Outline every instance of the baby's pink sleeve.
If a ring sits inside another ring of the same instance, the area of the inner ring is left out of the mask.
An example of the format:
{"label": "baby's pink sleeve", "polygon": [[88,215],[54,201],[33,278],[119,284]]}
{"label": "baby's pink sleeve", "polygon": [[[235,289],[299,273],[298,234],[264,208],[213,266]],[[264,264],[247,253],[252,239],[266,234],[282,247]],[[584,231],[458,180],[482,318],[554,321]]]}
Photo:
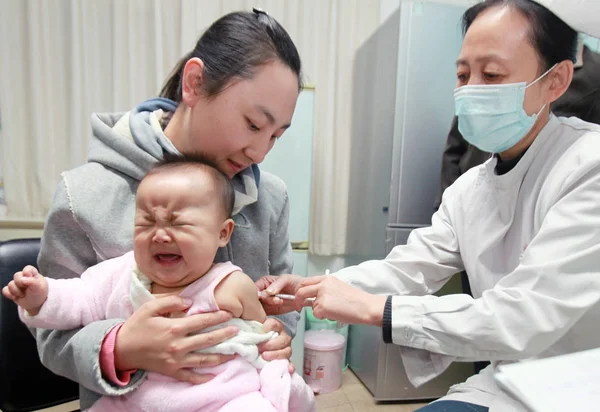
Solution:
{"label": "baby's pink sleeve", "polygon": [[31,316],[19,307],[19,314],[22,322],[31,327],[48,329],[69,330],[85,326],[93,322],[106,319],[107,304],[113,292],[114,286],[125,270],[130,270],[130,265],[127,259],[131,256],[128,254],[121,257],[107,260],[89,268],[78,278],[64,279],[45,278],[48,286],[47,297],[38,314]]}
{"label": "baby's pink sleeve", "polygon": [[100,353],[100,366],[102,375],[105,379],[118,386],[125,386],[129,384],[131,375],[137,371],[135,369],[126,371],[117,371],[115,365],[115,357],[114,350],[116,341],[116,337],[120,329],[123,325],[123,322],[114,326],[105,337],[103,341]]}

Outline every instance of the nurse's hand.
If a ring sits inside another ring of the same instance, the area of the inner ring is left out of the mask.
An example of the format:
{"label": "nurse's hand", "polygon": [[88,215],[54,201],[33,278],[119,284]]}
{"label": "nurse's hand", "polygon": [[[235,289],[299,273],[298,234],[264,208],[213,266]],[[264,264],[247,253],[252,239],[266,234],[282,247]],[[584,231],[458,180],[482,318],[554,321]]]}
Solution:
{"label": "nurse's hand", "polygon": [[319,319],[325,318],[347,324],[363,324],[377,326],[382,326],[384,308],[387,296],[372,295],[348,284],[332,276],[320,276],[303,279],[296,293],[295,306],[300,309],[305,303],[307,299],[315,298],[312,306],[314,315]]}
{"label": "nurse's hand", "polygon": [[[276,319],[272,318],[268,318],[264,323],[264,332],[276,331],[279,335],[277,338],[262,343],[258,345],[259,353],[261,353],[264,359],[268,361],[279,359],[287,359],[289,360],[292,354],[291,341],[291,337],[285,332],[283,323]],[[294,373],[295,369],[293,364],[290,362],[289,370],[290,374]]]}
{"label": "nurse's hand", "polygon": [[295,295],[300,285],[304,278],[298,275],[286,274],[275,276],[270,275],[260,278],[255,284],[260,292],[264,292],[260,299],[267,315],[278,315],[288,313],[297,310],[292,300],[285,300],[272,296],[279,293]]}
{"label": "nurse's hand", "polygon": [[231,326],[205,333],[196,333],[208,327],[217,325],[231,319],[231,314],[223,311],[210,313],[196,314],[180,318],[169,318],[165,316],[171,313],[185,311],[192,305],[180,297],[170,296],[152,300],[142,305],[123,325],[117,334],[114,351],[116,369],[122,371],[137,369],[160,373],[192,384],[200,384],[210,380],[215,376],[195,373],[192,369],[220,365],[236,357],[229,355],[197,353],[198,350],[213,346],[237,335],[238,328]]}

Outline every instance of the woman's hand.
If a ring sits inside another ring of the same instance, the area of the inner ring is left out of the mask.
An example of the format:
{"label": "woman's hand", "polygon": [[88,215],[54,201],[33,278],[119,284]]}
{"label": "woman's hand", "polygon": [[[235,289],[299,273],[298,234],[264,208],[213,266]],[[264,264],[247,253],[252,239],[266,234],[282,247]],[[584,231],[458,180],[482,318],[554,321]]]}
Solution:
{"label": "woman's hand", "polygon": [[302,279],[300,286],[296,292],[295,307],[300,308],[306,303],[306,299],[315,298],[312,306],[314,315],[319,319],[325,318],[348,324],[364,324],[376,326],[382,326],[384,308],[387,297],[370,294],[352,286],[332,276],[319,276]]}
{"label": "woman's hand", "polygon": [[255,282],[259,292],[263,292],[260,299],[267,315],[278,315],[288,313],[296,310],[293,300],[283,300],[272,295],[280,293],[295,295],[304,278],[298,275],[286,274],[283,275],[273,276],[269,275],[261,278]]}
{"label": "woman's hand", "polygon": [[123,325],[116,336],[115,351],[115,365],[118,370],[142,369],[148,371],[155,372],[194,384],[199,384],[209,381],[214,375],[203,375],[193,372],[190,368],[201,368],[219,365],[233,359],[236,355],[203,354],[196,351],[216,345],[238,334],[238,329],[232,326],[206,333],[194,334],[204,329],[228,321],[232,315],[224,311],[193,315],[186,317],[173,319],[165,317],[168,313],[186,311],[192,303],[176,296],[170,296],[150,301],[141,306]]}
{"label": "woman's hand", "polygon": [[[291,344],[292,338],[285,332],[283,323],[276,319],[272,318],[268,318],[264,323],[264,332],[276,331],[279,335],[277,338],[259,344],[259,353],[261,353],[264,359],[267,361],[278,359],[289,359],[292,354]],[[294,365],[290,362],[289,372],[293,374],[295,370]]]}

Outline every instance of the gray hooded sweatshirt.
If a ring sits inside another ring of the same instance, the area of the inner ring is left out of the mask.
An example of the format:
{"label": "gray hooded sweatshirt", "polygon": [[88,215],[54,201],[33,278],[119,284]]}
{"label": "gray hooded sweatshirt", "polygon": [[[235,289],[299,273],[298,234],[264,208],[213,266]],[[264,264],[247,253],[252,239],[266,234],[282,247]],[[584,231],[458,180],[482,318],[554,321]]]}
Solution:
{"label": "gray hooded sweatshirt", "polygon": [[[88,158],[88,163],[62,174],[46,223],[38,263],[41,273],[52,278],[76,278],[88,268],[104,260],[120,256],[133,249],[133,232],[136,189],[140,181],[152,166],[162,158],[162,153],[176,151],[164,135],[153,113],[157,109],[171,110],[174,103],[165,104],[164,99],[152,99],[127,114],[92,114],[93,135]],[[257,201],[244,207],[234,217],[235,227],[229,244],[218,251],[215,262],[230,261],[255,280],[267,274],[275,275],[292,272],[292,254],[288,236],[289,203],[285,185],[279,178],[264,172],[256,180],[258,187]],[[99,354],[104,337],[121,319],[112,319],[93,323],[78,330],[66,331],[37,329],[36,334],[39,354],[43,364],[55,373],[79,382],[81,409],[88,409],[101,395],[118,396],[130,392],[140,384],[146,372],[140,370],[133,374],[129,385],[120,388],[102,377],[99,362]],[[278,318],[284,322],[288,334],[294,335],[299,313],[291,313]]]}

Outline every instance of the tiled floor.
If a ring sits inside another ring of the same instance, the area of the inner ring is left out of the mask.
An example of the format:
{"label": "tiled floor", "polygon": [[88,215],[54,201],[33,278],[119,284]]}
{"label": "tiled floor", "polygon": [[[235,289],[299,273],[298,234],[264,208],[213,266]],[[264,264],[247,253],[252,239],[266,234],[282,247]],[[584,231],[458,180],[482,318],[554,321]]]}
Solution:
{"label": "tiled floor", "polygon": [[[317,395],[316,399],[317,405],[317,411],[322,412],[411,412],[426,404],[417,403],[391,404],[377,404],[373,401],[373,397],[370,393],[352,372],[349,369],[343,373],[342,388],[335,392],[322,395]],[[69,404],[43,410],[43,412],[69,412],[78,409],[78,402],[73,402]]]}
{"label": "tiled floor", "polygon": [[320,412],[375,412],[379,411],[396,412],[411,412],[427,404],[417,403],[412,403],[376,404],[371,394],[349,369],[343,373],[342,384],[342,388],[335,392],[322,395],[317,395],[316,399],[317,403],[317,410]]}
{"label": "tiled floor", "polygon": [[[37,412],[69,412],[74,411],[79,409],[79,401],[74,401],[68,403],[50,408],[48,408],[35,411]],[[0,412],[2,412],[1,409]]]}
{"label": "tiled floor", "polygon": [[69,403],[58,406],[37,411],[38,412],[69,412],[74,411],[79,409],[79,401],[74,401]]}

